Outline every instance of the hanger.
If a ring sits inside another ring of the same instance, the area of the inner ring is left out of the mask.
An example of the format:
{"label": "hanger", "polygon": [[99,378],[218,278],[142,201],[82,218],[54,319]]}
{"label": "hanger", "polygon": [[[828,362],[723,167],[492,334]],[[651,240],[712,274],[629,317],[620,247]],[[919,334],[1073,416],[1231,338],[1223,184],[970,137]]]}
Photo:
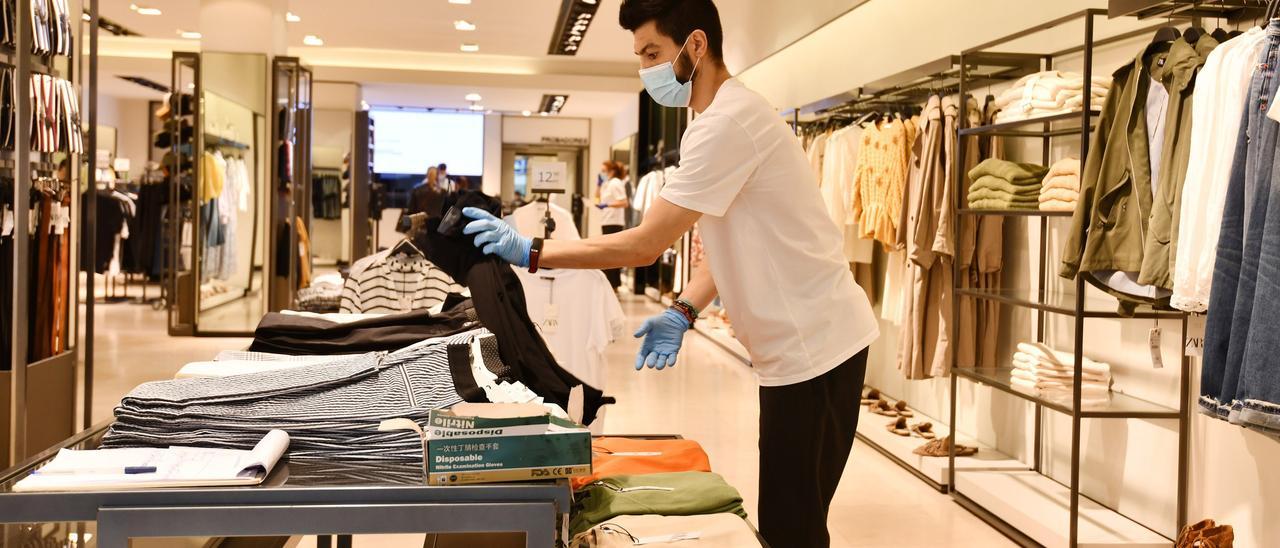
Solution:
{"label": "hanger", "polygon": [[400,253],[405,253],[411,255],[417,255],[422,257],[426,257],[426,254],[420,249],[416,245],[408,235],[399,241],[391,250],[387,256],[393,256]]}
{"label": "hanger", "polygon": [[[1221,11],[1215,17],[1215,22],[1216,28],[1210,34],[1215,40],[1221,43],[1230,38],[1227,31],[1221,26]],[[1219,0],[1219,2],[1225,9],[1225,4],[1224,0]]]}

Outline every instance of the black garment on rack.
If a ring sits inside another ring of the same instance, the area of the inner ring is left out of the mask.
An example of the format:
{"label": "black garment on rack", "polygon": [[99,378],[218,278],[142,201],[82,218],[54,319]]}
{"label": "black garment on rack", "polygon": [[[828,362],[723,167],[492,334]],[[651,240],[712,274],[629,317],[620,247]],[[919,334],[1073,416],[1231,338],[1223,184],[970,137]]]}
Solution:
{"label": "black garment on rack", "polygon": [[478,327],[474,309],[467,306],[462,306],[434,316],[425,310],[368,319],[344,324],[322,319],[303,316],[275,313],[265,315],[255,330],[255,338],[249,350],[254,351],[293,355],[339,355],[398,350],[427,339],[453,335]]}
{"label": "black garment on rack", "polygon": [[[121,202],[111,196],[111,191],[101,190],[93,193],[97,201],[97,229],[95,233],[93,243],[95,251],[95,264],[89,266],[87,253],[81,253],[81,269],[88,270],[98,273],[103,273],[107,271],[115,252],[115,238],[121,233],[121,229],[125,226],[126,218]],[[81,241],[88,243],[87,223],[81,223]],[[90,193],[85,193],[82,200],[81,211],[87,210],[87,200]]]}
{"label": "black garment on rack", "polygon": [[314,218],[334,220],[341,219],[342,200],[341,185],[341,179],[337,173],[317,173],[312,176],[312,205]]}
{"label": "black garment on rack", "polygon": [[478,207],[496,215],[501,211],[501,202],[478,191],[462,191],[448,197],[444,205],[445,217],[452,221],[444,224],[442,218],[428,218],[426,230],[415,238],[415,244],[427,253],[429,260],[470,290],[476,312],[482,324],[497,336],[502,362],[513,368],[516,379],[550,402],[566,408],[571,387],[582,385],[584,394],[583,421],[588,425],[594,420],[599,408],[616,400],[604,396],[603,392],[584,383],[559,365],[529,317],[523,289],[518,277],[510,266],[497,257],[485,255],[474,246],[472,238],[461,233],[468,219],[454,220],[464,207]]}
{"label": "black garment on rack", "polygon": [[[12,370],[11,357],[13,325],[13,285],[14,251],[13,238],[9,236],[0,236],[0,371]],[[13,179],[4,176],[0,181],[0,210],[7,208],[11,210],[14,196],[13,191]]]}

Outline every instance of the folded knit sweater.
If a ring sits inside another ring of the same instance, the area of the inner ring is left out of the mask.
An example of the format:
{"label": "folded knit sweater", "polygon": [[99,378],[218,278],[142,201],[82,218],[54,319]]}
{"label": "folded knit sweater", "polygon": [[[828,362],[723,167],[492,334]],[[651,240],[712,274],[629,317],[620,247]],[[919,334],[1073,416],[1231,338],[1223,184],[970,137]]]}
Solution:
{"label": "folded knit sweater", "polygon": [[970,194],[983,190],[986,190],[1017,197],[1037,198],[1042,190],[1041,182],[1036,179],[1025,179],[1010,181],[991,176],[983,176],[975,181],[969,188]]}
{"label": "folded knit sweater", "polygon": [[1051,201],[1055,201],[1074,202],[1078,200],[1079,194],[1078,190],[1057,187],[1055,188],[1044,188],[1039,196],[1039,202],[1043,203]]}
{"label": "folded knit sweater", "polygon": [[1041,202],[1038,208],[1042,211],[1061,212],[1073,212],[1076,208],[1078,201],[1048,200],[1050,201]]}
{"label": "folded knit sweater", "polygon": [[976,181],[984,176],[991,176],[1008,181],[1024,181],[1028,179],[1034,179],[1037,183],[1044,178],[1049,168],[1039,165],[1027,163],[1017,163],[993,158],[985,160],[970,170],[968,174],[971,180]]}
{"label": "folded knit sweater", "polygon": [[1030,208],[1037,208],[1040,202],[1037,194],[1034,194],[1022,196],[1008,193],[1002,191],[982,188],[971,192],[968,197],[970,203],[989,200],[993,200],[1006,202]]}

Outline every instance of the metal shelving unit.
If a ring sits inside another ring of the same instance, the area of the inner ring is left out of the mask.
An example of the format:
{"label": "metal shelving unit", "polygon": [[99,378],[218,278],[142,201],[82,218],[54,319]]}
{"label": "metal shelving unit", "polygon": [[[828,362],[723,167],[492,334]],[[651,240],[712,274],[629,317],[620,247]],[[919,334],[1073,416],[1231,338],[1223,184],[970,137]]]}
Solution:
{"label": "metal shelving unit", "polygon": [[[1034,404],[1034,461],[1031,469],[1013,473],[951,471],[952,495],[957,502],[1022,545],[1100,545],[1167,546],[1172,539],[1081,493],[1081,422],[1090,419],[1137,419],[1178,421],[1177,527],[1186,524],[1186,507],[1189,423],[1189,360],[1184,356],[1181,360],[1177,408],[1173,408],[1112,391],[1107,405],[1084,407],[1081,383],[1075,382],[1068,398],[1051,398],[1021,390],[1011,382],[1012,368],[978,369],[952,368],[950,423],[957,423],[957,400],[961,380],[992,388]],[[1083,276],[1075,277],[1073,291],[1049,291],[1046,277],[1055,261],[1048,253],[1047,237],[1052,219],[1069,217],[1072,213],[1028,211],[992,211],[965,209],[964,196],[956,195],[960,214],[1018,216],[1040,224],[1036,288],[985,290],[955,287],[955,298],[967,297],[1034,311],[1036,342],[1046,341],[1046,320],[1049,314],[1070,317],[1074,323],[1073,353],[1076,379],[1082,378],[1086,321],[1101,318],[1167,319],[1180,321],[1184,344],[1187,330],[1185,313],[1145,308],[1130,316],[1120,315],[1115,299],[1090,296]],[[1078,136],[1081,162],[1087,158],[1094,119],[1099,114],[1086,93],[1083,108],[1076,112],[970,128],[962,127],[967,117],[961,114],[959,136],[989,135],[1042,141],[1043,165],[1051,164],[1051,140],[1056,137]],[[966,51],[961,58],[982,57],[988,49],[1058,26],[1083,20],[1084,47],[1067,51],[1082,54],[1085,81],[1094,76],[1094,48],[1121,37],[1096,40],[1095,20],[1107,17],[1107,10],[1089,9]],[[1064,485],[1041,468],[1047,456],[1043,455],[1045,410],[1071,417],[1070,480]],[[1051,70],[1058,53],[1042,55],[1045,70]],[[961,138],[956,162],[962,162],[967,139]],[[975,87],[961,74],[962,93]]]}

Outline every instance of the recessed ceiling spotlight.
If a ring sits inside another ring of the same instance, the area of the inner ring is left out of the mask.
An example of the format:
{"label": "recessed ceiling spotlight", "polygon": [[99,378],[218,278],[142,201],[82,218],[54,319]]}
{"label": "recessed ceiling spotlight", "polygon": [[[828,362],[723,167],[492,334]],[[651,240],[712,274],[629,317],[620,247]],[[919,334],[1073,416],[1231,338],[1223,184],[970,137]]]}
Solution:
{"label": "recessed ceiling spotlight", "polygon": [[465,100],[472,102],[478,102],[482,100],[482,96],[477,93],[470,93],[465,96]]}
{"label": "recessed ceiling spotlight", "polygon": [[455,20],[454,23],[455,30],[462,31],[476,31],[476,25],[464,20]]}
{"label": "recessed ceiling spotlight", "polygon": [[470,53],[473,52],[478,52],[480,49],[480,45],[473,43],[463,43],[460,48],[461,51]]}
{"label": "recessed ceiling spotlight", "polygon": [[474,104],[469,107],[471,111],[481,111],[485,110],[485,107],[481,105],[477,104]]}
{"label": "recessed ceiling spotlight", "polygon": [[450,4],[465,5],[469,5],[471,4],[471,0],[448,0]]}
{"label": "recessed ceiling spotlight", "polygon": [[286,21],[292,23],[297,23],[302,21],[302,18],[292,12],[286,12]]}
{"label": "recessed ceiling spotlight", "polygon": [[85,21],[91,21],[92,19],[89,13],[83,13],[81,18]]}
{"label": "recessed ceiling spotlight", "polygon": [[308,46],[314,46],[318,47],[324,45],[324,41],[319,37],[315,35],[306,35],[303,40],[303,43]]}
{"label": "recessed ceiling spotlight", "polygon": [[549,115],[549,113],[545,112],[540,112],[539,115],[543,117],[545,117]]}
{"label": "recessed ceiling spotlight", "polygon": [[187,39],[197,40],[202,38],[202,34],[200,32],[188,31],[184,31],[180,29],[176,31],[182,38]]}
{"label": "recessed ceiling spotlight", "polygon": [[187,88],[190,89],[194,89],[195,87],[195,86],[194,82],[192,82],[187,84]]}
{"label": "recessed ceiling spotlight", "polygon": [[523,116],[527,117],[531,116],[532,112],[528,110],[521,111]]}
{"label": "recessed ceiling spotlight", "polygon": [[487,115],[492,115],[494,111],[492,109],[488,109],[485,113]]}
{"label": "recessed ceiling spotlight", "polygon": [[162,15],[162,11],[158,8],[146,7],[142,7],[135,4],[131,4],[130,7],[131,10],[136,12],[141,15],[157,16]]}

